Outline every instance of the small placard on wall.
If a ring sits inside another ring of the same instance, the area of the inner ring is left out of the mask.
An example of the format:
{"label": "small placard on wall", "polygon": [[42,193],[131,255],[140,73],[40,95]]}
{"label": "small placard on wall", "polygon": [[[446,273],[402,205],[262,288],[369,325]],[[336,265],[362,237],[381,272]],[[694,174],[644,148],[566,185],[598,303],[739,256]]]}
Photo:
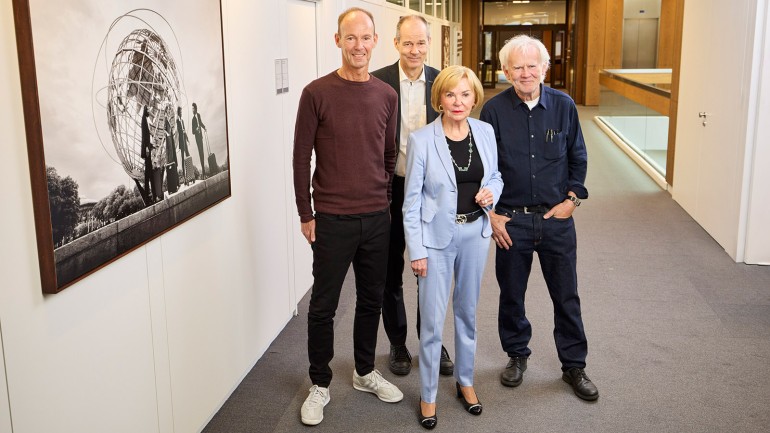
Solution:
{"label": "small placard on wall", "polygon": [[276,94],[288,93],[289,89],[288,64],[288,58],[282,59],[275,59],[275,80]]}

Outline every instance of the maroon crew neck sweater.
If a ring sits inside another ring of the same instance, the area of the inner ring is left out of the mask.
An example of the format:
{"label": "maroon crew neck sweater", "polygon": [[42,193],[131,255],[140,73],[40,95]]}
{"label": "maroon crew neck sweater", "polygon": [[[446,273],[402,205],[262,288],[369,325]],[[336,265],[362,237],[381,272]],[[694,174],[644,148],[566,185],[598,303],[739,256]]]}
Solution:
{"label": "maroon crew neck sweater", "polygon": [[[317,212],[342,215],[362,214],[386,209],[389,205],[396,156],[395,137],[398,115],[398,96],[391,87],[373,76],[366,82],[349,81],[342,78],[335,71],[310,83],[304,88],[299,102],[295,130],[293,157],[294,183],[296,203],[301,222],[308,222],[314,218],[313,209]],[[316,155],[315,169],[312,175],[313,201],[311,206],[311,157],[314,150]]]}

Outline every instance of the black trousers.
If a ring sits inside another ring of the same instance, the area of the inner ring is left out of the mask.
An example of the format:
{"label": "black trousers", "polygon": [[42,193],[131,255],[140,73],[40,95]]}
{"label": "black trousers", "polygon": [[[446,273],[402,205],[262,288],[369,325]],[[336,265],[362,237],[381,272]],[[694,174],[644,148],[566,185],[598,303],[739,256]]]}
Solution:
{"label": "black trousers", "polygon": [[395,176],[392,183],[392,199],[390,208],[391,220],[389,243],[389,250],[387,262],[387,273],[383,298],[382,311],[383,325],[390,343],[394,345],[404,345],[407,337],[407,320],[404,303],[403,292],[403,281],[405,238],[402,209],[404,198],[405,177]]}
{"label": "black trousers", "polygon": [[205,160],[203,148],[203,140],[202,135],[196,134],[195,133],[195,138],[199,156],[201,164],[201,178],[202,180],[205,176],[205,167],[204,160]]}
{"label": "black trousers", "polygon": [[390,217],[387,209],[377,213],[357,216],[316,214],[316,240],[313,244],[313,270],[314,282],[311,294],[308,316],[308,355],[310,363],[309,374],[313,385],[328,387],[332,379],[332,371],[329,364],[334,355],[334,319],[344,279],[352,262],[355,277],[356,301],[353,336],[355,368],[359,375],[369,374],[374,368],[376,345],[385,279],[390,227]]}

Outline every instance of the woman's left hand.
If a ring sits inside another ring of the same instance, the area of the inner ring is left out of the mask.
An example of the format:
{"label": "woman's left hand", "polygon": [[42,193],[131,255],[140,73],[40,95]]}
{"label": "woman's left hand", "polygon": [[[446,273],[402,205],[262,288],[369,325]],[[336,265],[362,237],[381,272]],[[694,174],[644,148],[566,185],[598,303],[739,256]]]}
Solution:
{"label": "woman's left hand", "polygon": [[481,188],[477,194],[476,193],[475,199],[476,203],[483,208],[485,207],[492,206],[494,197],[492,193],[489,189],[485,188]]}
{"label": "woman's left hand", "polygon": [[423,258],[411,261],[411,268],[415,276],[427,277],[427,258]]}

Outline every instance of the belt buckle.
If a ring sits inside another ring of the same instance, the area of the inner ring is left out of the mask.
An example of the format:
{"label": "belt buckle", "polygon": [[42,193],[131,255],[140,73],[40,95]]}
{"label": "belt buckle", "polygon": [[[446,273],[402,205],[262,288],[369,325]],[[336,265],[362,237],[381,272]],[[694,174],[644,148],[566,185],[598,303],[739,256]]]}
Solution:
{"label": "belt buckle", "polygon": [[534,212],[530,212],[527,206],[523,206],[523,213],[526,214],[530,214]]}
{"label": "belt buckle", "polygon": [[464,214],[458,214],[457,213],[455,222],[458,224],[465,224],[467,221],[467,216]]}

